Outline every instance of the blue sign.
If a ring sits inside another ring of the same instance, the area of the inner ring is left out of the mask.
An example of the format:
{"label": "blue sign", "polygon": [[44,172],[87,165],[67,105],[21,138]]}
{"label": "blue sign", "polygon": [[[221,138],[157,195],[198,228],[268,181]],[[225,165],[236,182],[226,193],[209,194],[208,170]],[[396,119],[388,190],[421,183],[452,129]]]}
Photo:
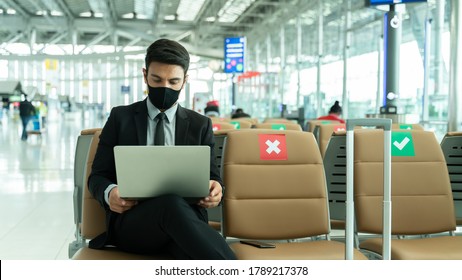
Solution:
{"label": "blue sign", "polygon": [[124,94],[129,94],[130,92],[130,87],[128,84],[127,86],[123,85],[121,87],[121,93]]}
{"label": "blue sign", "polygon": [[413,2],[425,2],[428,0],[366,0],[366,4],[373,5],[381,5],[385,4],[390,5],[395,4],[399,4]]}
{"label": "blue sign", "polygon": [[245,49],[245,37],[235,37],[233,38],[225,38],[224,48],[224,52],[225,65],[224,69],[225,73],[244,73]]}

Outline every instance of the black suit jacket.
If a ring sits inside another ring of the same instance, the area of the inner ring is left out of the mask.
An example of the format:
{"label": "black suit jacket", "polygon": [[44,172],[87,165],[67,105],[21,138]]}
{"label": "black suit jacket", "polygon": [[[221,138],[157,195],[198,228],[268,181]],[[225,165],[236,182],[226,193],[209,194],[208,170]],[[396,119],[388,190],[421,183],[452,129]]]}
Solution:
{"label": "black suit jacket", "polygon": [[[104,199],[104,191],[111,184],[117,184],[113,148],[118,145],[146,145],[148,121],[147,99],[127,106],[119,106],[112,109],[109,117],[102,131],[92,167],[92,171],[89,177],[88,182],[90,192],[93,196],[105,208],[106,214],[106,218],[107,234],[94,239],[89,245],[93,248],[102,248],[110,239],[110,234],[111,224],[117,214],[110,210]],[[207,145],[211,147],[210,164],[210,179],[218,181],[223,186],[218,168],[215,163],[214,148],[214,139],[211,120],[207,117],[203,116],[196,112],[178,106],[176,114],[175,145]],[[206,215],[206,210],[201,208],[202,215]]]}

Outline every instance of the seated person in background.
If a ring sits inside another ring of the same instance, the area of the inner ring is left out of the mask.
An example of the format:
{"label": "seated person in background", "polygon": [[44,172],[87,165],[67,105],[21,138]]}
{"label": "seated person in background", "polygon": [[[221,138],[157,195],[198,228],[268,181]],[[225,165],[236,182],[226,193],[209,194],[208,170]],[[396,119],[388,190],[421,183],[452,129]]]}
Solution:
{"label": "seated person in background", "polygon": [[341,118],[340,117],[342,113],[342,109],[340,105],[339,106],[339,101],[335,101],[334,105],[330,108],[329,113],[328,115],[317,118],[319,120],[329,120],[338,121],[341,123],[345,123],[345,121]]}
{"label": "seated person in background", "polygon": [[235,256],[224,239],[216,230],[209,226],[206,208],[216,207],[222,199],[222,182],[212,151],[210,170],[209,195],[196,204],[190,204],[181,197],[174,195],[166,195],[144,200],[129,200],[121,198],[118,190],[114,158],[114,146],[122,145],[208,145],[213,152],[214,140],[211,120],[200,114],[180,106],[177,101],[180,93],[186,82],[190,58],[186,49],[175,41],[160,39],[151,44],[147,50],[143,75],[149,94],[144,100],[128,105],[113,108],[101,134],[88,182],[90,192],[106,211],[106,232],[90,241],[90,248],[101,249],[107,245],[114,245],[125,251],[142,254],[155,254],[167,252],[177,259],[235,259]]}
{"label": "seated person in background", "polygon": [[205,115],[209,117],[219,117],[219,109],[218,105],[214,105],[216,104],[214,103],[209,102],[204,110]]}
{"label": "seated person in background", "polygon": [[234,113],[231,118],[233,119],[238,118],[250,118],[250,115],[244,112],[242,108],[238,108]]}

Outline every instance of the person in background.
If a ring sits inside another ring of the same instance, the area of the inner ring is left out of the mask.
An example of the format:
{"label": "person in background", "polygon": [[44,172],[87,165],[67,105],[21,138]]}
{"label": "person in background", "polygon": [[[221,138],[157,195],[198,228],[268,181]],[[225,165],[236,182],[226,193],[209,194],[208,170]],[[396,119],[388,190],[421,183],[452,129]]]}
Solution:
{"label": "person in background", "polygon": [[238,118],[250,118],[250,115],[244,112],[242,108],[239,108],[233,113],[231,118],[233,119]]}
{"label": "person in background", "polygon": [[42,124],[42,128],[45,128],[46,124],[47,116],[48,112],[48,108],[46,102],[41,101],[39,106],[39,110],[42,121],[41,126]]}
{"label": "person in background", "polygon": [[339,106],[339,101],[335,101],[334,105],[330,108],[328,115],[322,116],[316,119],[321,120],[329,120],[338,121],[341,123],[345,123],[345,120],[344,120],[340,117],[342,113],[342,109],[340,105]]}
{"label": "person in background", "polygon": [[[142,254],[151,254],[168,253],[177,259],[236,259],[236,257],[222,236],[209,225],[206,208],[216,207],[221,201],[223,193],[222,188],[223,183],[216,165],[213,149],[215,145],[211,119],[191,110],[181,107],[178,103],[179,94],[186,84],[190,58],[187,50],[178,42],[166,39],[160,39],[148,46],[143,71],[144,81],[148,89],[148,96],[144,100],[128,105],[113,108],[101,134],[88,183],[90,192],[106,211],[106,232],[90,241],[89,248],[102,249],[107,245],[114,245],[125,251]],[[114,148],[118,145],[202,145],[211,147],[210,166],[209,196],[203,198],[196,204],[191,204],[178,195],[165,195],[143,200],[130,200],[121,198],[118,189],[114,159]]]}
{"label": "person in background", "polygon": [[24,100],[20,102],[19,107],[19,111],[20,117],[22,121],[23,129],[22,133],[21,140],[26,141],[28,137],[27,132],[27,126],[29,122],[36,113],[35,107],[31,104],[31,102],[27,100],[27,96],[25,94],[24,96]]}
{"label": "person in background", "polygon": [[218,101],[212,101],[208,102],[205,109],[204,110],[205,115],[209,117],[218,117],[220,116],[219,109]]}

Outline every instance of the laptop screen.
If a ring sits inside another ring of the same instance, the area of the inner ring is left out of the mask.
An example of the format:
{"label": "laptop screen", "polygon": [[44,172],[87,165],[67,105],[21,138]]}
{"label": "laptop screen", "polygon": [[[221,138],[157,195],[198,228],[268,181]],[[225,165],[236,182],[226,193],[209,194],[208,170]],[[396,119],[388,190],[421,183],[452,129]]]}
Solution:
{"label": "laptop screen", "polygon": [[119,193],[122,198],[141,199],[155,197],[168,194],[175,194],[187,198],[200,198],[208,196],[209,192],[210,168],[210,146],[115,146],[114,150],[115,162]]}

